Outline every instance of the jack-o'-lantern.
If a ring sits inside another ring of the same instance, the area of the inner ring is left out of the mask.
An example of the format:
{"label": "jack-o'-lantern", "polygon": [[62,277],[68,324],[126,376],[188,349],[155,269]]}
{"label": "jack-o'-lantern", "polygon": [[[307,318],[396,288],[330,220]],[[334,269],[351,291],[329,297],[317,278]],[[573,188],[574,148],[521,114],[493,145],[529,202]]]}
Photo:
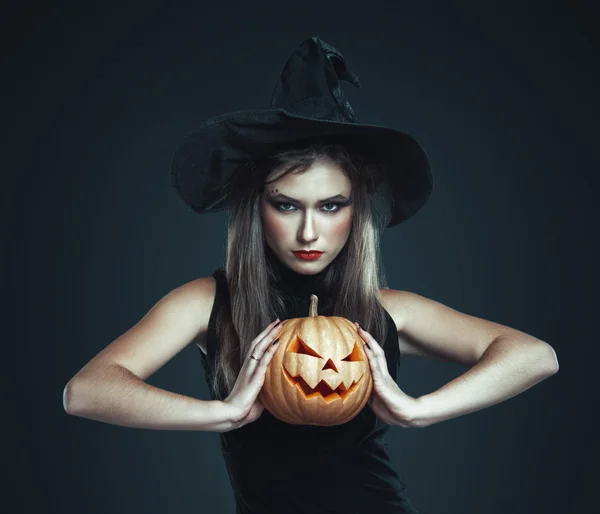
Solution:
{"label": "jack-o'-lantern", "polygon": [[308,317],[285,319],[279,333],[278,349],[270,361],[259,397],[265,408],[279,420],[292,424],[331,426],[348,422],[362,410],[371,395],[373,385],[370,367],[364,348],[364,343],[353,322],[343,317],[317,315],[317,297],[312,294]]}

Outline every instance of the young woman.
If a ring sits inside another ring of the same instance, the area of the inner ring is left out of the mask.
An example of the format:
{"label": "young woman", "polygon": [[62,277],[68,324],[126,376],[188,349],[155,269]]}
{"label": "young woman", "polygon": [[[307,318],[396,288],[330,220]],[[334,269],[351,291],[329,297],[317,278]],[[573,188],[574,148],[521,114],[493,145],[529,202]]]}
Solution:
{"label": "young woman", "polygon": [[[65,408],[72,414],[126,426],[162,429],[218,431],[239,513],[417,513],[405,494],[406,485],[390,463],[384,436],[391,427],[423,427],[495,404],[520,393],[558,370],[555,354],[547,343],[509,327],[464,314],[416,294],[387,288],[379,252],[381,230],[408,219],[424,205],[433,187],[426,154],[411,137],[391,129],[359,125],[337,82],[338,77],[358,83],[338,51],[317,38],[304,41],[285,66],[270,110],[233,113],[208,121],[182,144],[173,163],[173,182],[184,202],[200,214],[227,207],[230,211],[225,268],[176,288],[156,304],[141,321],[105,348],[70,381],[65,390]],[[366,407],[350,421],[336,426],[293,425],[282,422],[268,412],[258,399],[268,366],[276,351],[282,320],[307,316],[311,294],[318,295],[320,316],[341,316],[357,322],[373,378],[373,391]],[[191,342],[198,345],[213,400],[201,401],[152,387],[144,381]],[[402,355],[416,355],[468,365],[470,371],[433,393],[414,399],[398,388],[396,372]]]}

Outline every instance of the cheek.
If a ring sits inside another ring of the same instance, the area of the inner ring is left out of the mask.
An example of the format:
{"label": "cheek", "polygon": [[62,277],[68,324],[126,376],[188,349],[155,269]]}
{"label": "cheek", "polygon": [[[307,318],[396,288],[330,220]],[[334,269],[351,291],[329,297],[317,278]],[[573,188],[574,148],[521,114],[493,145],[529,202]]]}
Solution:
{"label": "cheek", "polygon": [[353,217],[352,212],[349,208],[348,212],[343,215],[333,228],[334,234],[338,237],[345,237],[349,235],[352,225],[352,221]]}
{"label": "cheek", "polygon": [[280,217],[271,213],[267,210],[264,214],[263,218],[264,228],[265,233],[268,237],[273,238],[280,239],[287,233],[287,229],[285,224]]}

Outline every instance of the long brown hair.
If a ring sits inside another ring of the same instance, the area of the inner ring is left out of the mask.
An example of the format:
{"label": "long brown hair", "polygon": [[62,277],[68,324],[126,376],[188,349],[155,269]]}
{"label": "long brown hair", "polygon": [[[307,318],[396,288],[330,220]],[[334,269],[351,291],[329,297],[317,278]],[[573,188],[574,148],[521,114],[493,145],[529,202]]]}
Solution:
{"label": "long brown hair", "polygon": [[389,205],[375,201],[375,186],[382,176],[379,166],[364,153],[357,153],[341,143],[322,141],[285,147],[248,163],[247,173],[240,173],[240,182],[232,187],[232,198],[228,221],[225,271],[230,295],[230,304],[219,313],[216,320],[217,339],[219,343],[216,366],[211,385],[214,396],[223,399],[230,394],[253,339],[274,319],[283,307],[283,299],[268,285],[273,274],[265,254],[265,242],[260,211],[260,200],[265,185],[289,173],[303,173],[316,160],[327,156],[346,173],[352,184],[353,217],[351,230],[345,246],[327,269],[324,280],[334,294],[332,299],[333,315],[357,321],[383,345],[386,338],[387,325],[384,311],[380,301],[379,289],[387,287],[380,256],[380,236],[390,219]]}

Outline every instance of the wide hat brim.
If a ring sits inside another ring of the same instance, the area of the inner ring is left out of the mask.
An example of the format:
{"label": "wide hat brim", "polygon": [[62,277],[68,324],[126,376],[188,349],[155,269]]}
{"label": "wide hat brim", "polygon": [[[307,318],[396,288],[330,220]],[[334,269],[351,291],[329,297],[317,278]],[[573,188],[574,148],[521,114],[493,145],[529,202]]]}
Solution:
{"label": "wide hat brim", "polygon": [[181,198],[194,211],[201,214],[219,211],[228,208],[227,185],[240,173],[245,173],[245,163],[284,145],[323,138],[334,139],[346,144],[356,151],[371,155],[382,167],[385,179],[378,192],[391,206],[391,217],[387,228],[407,220],[423,207],[429,198],[433,189],[433,178],[429,160],[424,150],[413,137],[396,129],[380,126],[307,117],[292,113],[281,108],[276,109],[246,110],[229,113],[208,120],[184,138],[174,155],[171,166],[172,184]]}

